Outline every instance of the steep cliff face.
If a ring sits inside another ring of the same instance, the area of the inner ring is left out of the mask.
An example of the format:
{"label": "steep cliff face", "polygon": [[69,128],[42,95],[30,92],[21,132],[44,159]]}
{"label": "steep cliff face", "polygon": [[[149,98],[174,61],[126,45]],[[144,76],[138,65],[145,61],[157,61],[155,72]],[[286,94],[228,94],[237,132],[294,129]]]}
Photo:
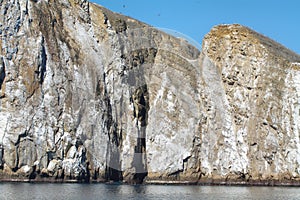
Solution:
{"label": "steep cliff face", "polygon": [[113,181],[139,182],[176,181],[234,181],[245,182],[278,180],[284,182],[300,180],[300,143],[299,139],[300,97],[300,57],[267,38],[239,25],[216,26],[204,39],[202,53],[185,40],[168,35],[136,20],[114,13],[102,7],[83,0],[36,1],[26,0],[0,1],[1,10],[0,23],[1,44],[0,57],[0,167],[1,179]]}
{"label": "steep cliff face", "polygon": [[237,25],[214,27],[204,40],[201,62],[202,73],[208,97],[208,107],[206,129],[202,134],[201,153],[201,169],[204,174],[213,179],[239,179],[247,181],[256,180],[293,180],[299,178],[299,115],[299,102],[300,98],[299,87],[299,56],[271,40],[244,27]]}

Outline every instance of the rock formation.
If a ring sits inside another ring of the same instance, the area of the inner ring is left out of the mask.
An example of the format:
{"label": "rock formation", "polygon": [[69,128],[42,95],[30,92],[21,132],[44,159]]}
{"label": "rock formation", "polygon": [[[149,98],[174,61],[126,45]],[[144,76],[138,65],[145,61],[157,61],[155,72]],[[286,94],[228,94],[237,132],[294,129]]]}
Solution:
{"label": "rock formation", "polygon": [[204,38],[201,52],[183,39],[171,36],[136,20],[126,17],[84,0],[0,0],[1,13],[0,18],[1,47],[0,54],[0,179],[5,180],[68,181],[86,181],[163,182],[170,182],[261,183],[300,183],[300,143],[299,138],[300,122],[300,56],[292,52],[268,38],[240,25],[222,25],[214,27]]}

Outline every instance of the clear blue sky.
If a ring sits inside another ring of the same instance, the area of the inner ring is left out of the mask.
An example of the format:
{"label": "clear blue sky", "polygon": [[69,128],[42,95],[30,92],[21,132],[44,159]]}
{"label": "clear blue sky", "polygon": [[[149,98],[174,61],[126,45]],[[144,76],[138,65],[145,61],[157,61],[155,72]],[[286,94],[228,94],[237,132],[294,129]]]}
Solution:
{"label": "clear blue sky", "polygon": [[156,27],[165,28],[175,30],[192,38],[201,44],[204,35],[215,25],[237,23],[247,26],[273,39],[299,54],[300,54],[300,0],[211,0],[90,0],[111,10],[134,18]]}

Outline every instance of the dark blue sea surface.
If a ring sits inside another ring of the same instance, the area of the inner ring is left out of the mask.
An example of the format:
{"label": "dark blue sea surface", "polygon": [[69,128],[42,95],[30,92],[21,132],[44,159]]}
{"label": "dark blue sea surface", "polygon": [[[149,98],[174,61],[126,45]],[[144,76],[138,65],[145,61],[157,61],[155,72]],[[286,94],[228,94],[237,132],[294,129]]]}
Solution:
{"label": "dark blue sea surface", "polygon": [[126,200],[133,199],[139,200],[148,199],[160,199],[164,200],[175,199],[204,199],[208,200],[229,199],[233,200],[238,199],[246,200],[247,199],[260,199],[269,200],[277,199],[281,200],[290,199],[300,199],[300,188],[296,187],[268,187],[246,186],[200,186],[192,185],[188,186],[184,185],[137,185],[115,184],[71,184],[65,183],[61,184],[55,183],[0,183],[0,199],[16,200],[31,199],[66,199],[79,200],[83,199],[87,200],[100,199],[116,200],[122,199]]}

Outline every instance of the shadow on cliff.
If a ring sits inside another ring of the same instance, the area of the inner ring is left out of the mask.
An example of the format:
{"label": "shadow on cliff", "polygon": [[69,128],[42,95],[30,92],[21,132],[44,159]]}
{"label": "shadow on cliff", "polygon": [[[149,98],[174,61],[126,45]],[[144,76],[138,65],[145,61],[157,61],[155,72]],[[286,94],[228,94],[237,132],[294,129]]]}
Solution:
{"label": "shadow on cliff", "polygon": [[0,61],[0,91],[2,89],[2,85],[4,81],[6,75],[5,70],[5,66],[3,58],[1,58]]}

